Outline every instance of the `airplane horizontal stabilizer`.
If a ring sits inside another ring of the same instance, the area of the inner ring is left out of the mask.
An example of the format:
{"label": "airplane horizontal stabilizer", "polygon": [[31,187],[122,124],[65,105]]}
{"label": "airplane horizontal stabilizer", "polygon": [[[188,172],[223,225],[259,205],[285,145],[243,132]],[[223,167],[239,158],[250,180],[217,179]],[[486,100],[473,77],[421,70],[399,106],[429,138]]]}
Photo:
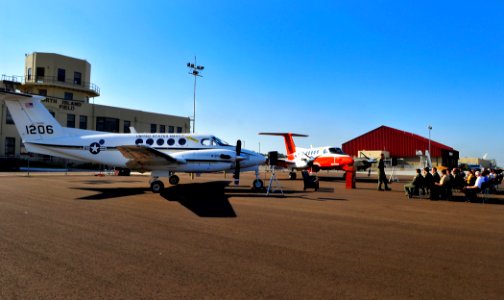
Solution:
{"label": "airplane horizontal stabilizer", "polygon": [[257,134],[259,135],[263,135],[278,136],[289,136],[289,135],[293,137],[308,137],[308,135],[295,133],[290,133],[272,132],[261,132]]}

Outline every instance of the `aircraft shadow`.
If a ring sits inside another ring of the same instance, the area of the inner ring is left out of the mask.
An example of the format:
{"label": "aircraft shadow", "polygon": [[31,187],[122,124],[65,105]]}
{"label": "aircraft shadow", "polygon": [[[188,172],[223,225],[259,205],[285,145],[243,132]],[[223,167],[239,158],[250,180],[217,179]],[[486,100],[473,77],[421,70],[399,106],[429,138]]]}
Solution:
{"label": "aircraft shadow", "polygon": [[203,217],[235,217],[237,216],[232,206],[229,201],[229,197],[225,192],[226,187],[230,184],[226,181],[219,181],[215,182],[184,184],[168,187],[163,190],[160,195],[165,199],[169,201],[174,201],[178,202],[198,216]]}
{"label": "aircraft shadow", "polygon": [[[217,181],[219,182],[187,184],[183,184],[175,186],[166,187],[160,194],[165,200],[178,202],[183,206],[191,211],[198,216],[203,217],[236,217],[236,214],[228,199],[230,197],[225,193],[225,189],[230,182]],[[77,188],[75,189],[97,192],[95,194],[79,198],[76,200],[105,200],[135,195],[149,194],[151,192],[149,188],[97,188]]]}
{"label": "aircraft shadow", "polygon": [[[238,216],[229,201],[229,197],[268,198],[285,198],[292,194],[300,193],[302,191],[287,190],[283,190],[283,195],[278,191],[272,192],[266,197],[266,189],[260,192],[256,192],[249,188],[229,186],[231,182],[227,181],[216,181],[212,182],[184,184],[166,187],[160,194],[161,197],[169,201],[179,202],[183,206],[198,216],[203,217],[233,218]],[[78,198],[76,200],[105,200],[135,195],[150,194],[151,192],[149,188],[137,188],[83,187],[74,189],[97,192],[95,194]],[[335,189],[327,188],[321,188],[319,192],[331,192]],[[321,198],[320,200],[347,200],[345,199]]]}

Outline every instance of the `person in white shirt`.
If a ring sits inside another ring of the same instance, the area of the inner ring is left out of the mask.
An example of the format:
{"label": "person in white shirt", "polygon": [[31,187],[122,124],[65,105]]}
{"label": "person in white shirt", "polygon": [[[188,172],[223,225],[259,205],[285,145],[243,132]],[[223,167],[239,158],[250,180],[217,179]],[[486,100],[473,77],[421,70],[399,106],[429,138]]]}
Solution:
{"label": "person in white shirt", "polygon": [[475,198],[477,193],[481,191],[483,186],[483,183],[486,182],[486,176],[484,176],[478,171],[475,172],[476,179],[475,184],[472,186],[468,186],[464,187],[463,191],[465,194],[467,201],[471,201],[470,200]]}

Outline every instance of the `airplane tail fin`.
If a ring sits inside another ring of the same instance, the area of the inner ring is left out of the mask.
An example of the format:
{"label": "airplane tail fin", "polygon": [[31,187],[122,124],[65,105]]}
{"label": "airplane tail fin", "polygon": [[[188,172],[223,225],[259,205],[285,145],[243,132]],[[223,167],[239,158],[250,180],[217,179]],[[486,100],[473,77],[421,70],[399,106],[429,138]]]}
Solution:
{"label": "airplane tail fin", "polygon": [[41,102],[44,97],[43,96],[6,92],[0,92],[0,99],[4,100],[13,119],[17,130],[20,135],[25,142],[50,138],[58,137],[66,135],[65,130],[49,112]]}
{"label": "airplane tail fin", "polygon": [[293,133],[270,133],[267,132],[263,133],[259,133],[259,135],[264,135],[279,136],[283,136],[286,148],[287,154],[288,156],[296,152],[296,147],[293,138],[294,136],[299,137],[308,137],[308,135]]}

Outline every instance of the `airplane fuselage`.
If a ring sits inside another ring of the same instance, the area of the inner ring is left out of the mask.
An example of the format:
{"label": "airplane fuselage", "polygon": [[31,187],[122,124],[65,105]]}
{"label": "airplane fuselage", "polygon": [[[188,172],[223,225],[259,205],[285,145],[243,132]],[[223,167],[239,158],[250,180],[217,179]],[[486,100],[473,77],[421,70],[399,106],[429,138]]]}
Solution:
{"label": "airplane fuselage", "polygon": [[[154,133],[136,133],[126,134],[105,133],[96,134],[40,140],[25,142],[25,146],[28,151],[83,161],[89,161],[112,166],[142,170],[164,170],[182,172],[212,172],[233,169],[236,158],[235,146],[230,145],[211,135],[174,134]],[[134,163],[119,150],[125,146],[143,146],[151,148],[166,154],[184,163],[180,164],[153,164],[145,165]],[[251,167],[256,167],[264,159],[263,155],[244,149],[241,152],[241,167],[244,171]]]}
{"label": "airplane fuselage", "polygon": [[337,170],[342,169],[349,165],[353,165],[353,159],[349,155],[344,153],[340,148],[335,147],[325,146],[326,147],[308,148],[303,148],[297,147],[296,152],[288,156],[290,159],[296,162],[296,169],[303,169],[307,167],[307,165],[311,160],[313,168],[321,170],[330,170],[335,169]]}

